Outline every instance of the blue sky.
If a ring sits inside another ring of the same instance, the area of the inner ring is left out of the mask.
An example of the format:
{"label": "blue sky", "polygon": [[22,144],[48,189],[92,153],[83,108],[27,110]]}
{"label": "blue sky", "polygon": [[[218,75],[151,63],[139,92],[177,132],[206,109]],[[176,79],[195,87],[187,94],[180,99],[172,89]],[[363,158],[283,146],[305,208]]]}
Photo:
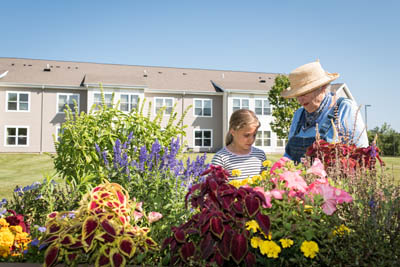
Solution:
{"label": "blue sky", "polygon": [[[0,57],[10,57],[122,64],[179,67],[281,73],[288,73],[296,67],[318,59],[327,71],[340,73],[341,77],[337,81],[346,83],[359,104],[368,104],[367,119],[369,129],[387,123],[400,133],[400,17],[400,1],[366,1],[350,0],[324,1],[320,0],[276,1],[239,1],[233,0],[171,1],[134,1],[48,0],[16,1],[2,1],[0,11]],[[361,110],[364,117],[364,105]]]}

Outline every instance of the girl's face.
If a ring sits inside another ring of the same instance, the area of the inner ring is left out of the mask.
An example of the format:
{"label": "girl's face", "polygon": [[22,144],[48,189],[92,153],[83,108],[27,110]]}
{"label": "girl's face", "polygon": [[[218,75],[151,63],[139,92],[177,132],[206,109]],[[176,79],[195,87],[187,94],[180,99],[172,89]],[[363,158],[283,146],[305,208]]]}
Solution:
{"label": "girl's face", "polygon": [[230,130],[231,135],[232,134],[233,138],[233,142],[232,142],[237,149],[244,151],[249,151],[255,140],[258,128],[258,124],[252,124],[247,126],[246,126],[238,130]]}

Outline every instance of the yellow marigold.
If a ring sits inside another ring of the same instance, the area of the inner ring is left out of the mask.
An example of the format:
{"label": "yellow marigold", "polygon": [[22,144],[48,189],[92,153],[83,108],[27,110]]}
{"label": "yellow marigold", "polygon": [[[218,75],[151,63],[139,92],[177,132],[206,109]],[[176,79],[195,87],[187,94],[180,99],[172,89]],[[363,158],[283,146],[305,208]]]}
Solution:
{"label": "yellow marigold", "polygon": [[251,178],[251,183],[256,183],[257,181],[261,181],[262,179],[261,175],[256,175]]}
{"label": "yellow marigold", "polygon": [[252,237],[251,242],[251,246],[254,248],[258,248],[263,241],[260,237]]}
{"label": "yellow marigold", "polygon": [[236,169],[232,170],[232,174],[230,175],[235,176],[237,177],[241,175],[241,171],[239,169]]}
{"label": "yellow marigold", "polygon": [[270,167],[272,164],[273,163],[269,160],[265,160],[265,162],[264,160],[262,164],[263,166],[264,167]]}
{"label": "yellow marigold", "polygon": [[13,245],[14,241],[14,235],[9,231],[2,231],[4,232],[0,232],[0,246],[7,246],[11,247]]}
{"label": "yellow marigold", "polygon": [[252,220],[247,222],[246,223],[246,229],[248,230],[252,230],[254,234],[255,233],[258,231],[259,227],[258,223],[256,222],[258,221]]}
{"label": "yellow marigold", "polygon": [[279,245],[278,245],[273,241],[265,240],[267,241],[262,241],[259,245],[260,251],[263,255],[267,254],[267,257],[270,258],[278,258],[278,256],[281,251],[281,249]]}
{"label": "yellow marigold", "polygon": [[15,225],[17,226],[10,226],[9,229],[14,233],[22,233],[22,227],[19,225]]}
{"label": "yellow marigold", "polygon": [[233,180],[229,181],[229,183],[230,184],[236,187],[237,188],[239,188],[241,185],[241,181],[239,180]]}
{"label": "yellow marigold", "polygon": [[0,256],[4,258],[7,258],[9,256],[10,252],[10,247],[2,245],[0,245]]}
{"label": "yellow marigold", "polygon": [[242,179],[240,183],[240,186],[243,186],[248,184],[249,183],[249,179],[247,177],[246,179]]}
{"label": "yellow marigold", "polygon": [[333,230],[332,234],[335,236],[337,235],[342,236],[349,233],[350,231],[350,229],[344,225],[342,223],[341,225],[334,230]]}
{"label": "yellow marigold", "polygon": [[285,248],[291,247],[294,243],[293,240],[289,239],[280,239],[279,241],[284,249]]}
{"label": "yellow marigold", "polygon": [[263,179],[267,179],[266,178],[268,175],[268,171],[265,171],[265,170],[261,172],[261,175]]}
{"label": "yellow marigold", "polygon": [[7,227],[9,226],[9,224],[4,218],[0,218],[0,228]]}
{"label": "yellow marigold", "polygon": [[304,241],[301,246],[301,248],[300,248],[303,253],[305,257],[314,258],[319,251],[319,248],[317,243],[313,241]]}
{"label": "yellow marigold", "polygon": [[268,236],[263,232],[262,232],[264,237],[269,240],[273,239],[272,238],[271,230],[270,232],[269,230]]}

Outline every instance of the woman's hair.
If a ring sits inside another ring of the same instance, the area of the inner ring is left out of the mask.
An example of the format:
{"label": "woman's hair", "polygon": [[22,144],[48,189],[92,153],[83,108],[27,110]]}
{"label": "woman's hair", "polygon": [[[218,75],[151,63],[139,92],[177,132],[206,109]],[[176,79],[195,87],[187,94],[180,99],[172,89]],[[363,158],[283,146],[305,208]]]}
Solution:
{"label": "woman's hair", "polygon": [[230,130],[238,130],[249,125],[257,125],[257,127],[260,127],[260,123],[256,115],[253,111],[246,109],[239,109],[232,113],[232,114],[229,121],[229,129],[225,139],[225,145],[227,146],[232,143],[233,139],[233,137],[231,133],[230,134]]}

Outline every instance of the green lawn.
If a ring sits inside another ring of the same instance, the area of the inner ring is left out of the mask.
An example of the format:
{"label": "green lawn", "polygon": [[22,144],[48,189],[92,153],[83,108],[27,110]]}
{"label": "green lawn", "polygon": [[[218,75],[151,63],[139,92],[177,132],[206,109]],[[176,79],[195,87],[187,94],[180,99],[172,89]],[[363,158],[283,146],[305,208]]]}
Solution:
{"label": "green lawn", "polygon": [[[18,185],[22,187],[31,184],[36,181],[43,181],[44,175],[51,175],[55,173],[52,160],[50,156],[45,154],[40,155],[38,154],[0,154],[0,185],[1,183],[0,192],[0,200],[3,198],[10,198],[15,187]],[[394,175],[396,181],[400,181],[400,157],[384,157],[382,158],[386,165],[386,172]],[[283,154],[267,154],[267,158],[273,162],[279,159]],[[206,162],[210,162],[214,154],[212,153],[208,153]],[[193,153],[189,155],[193,159],[202,153]],[[184,157],[188,155],[186,153]]]}

